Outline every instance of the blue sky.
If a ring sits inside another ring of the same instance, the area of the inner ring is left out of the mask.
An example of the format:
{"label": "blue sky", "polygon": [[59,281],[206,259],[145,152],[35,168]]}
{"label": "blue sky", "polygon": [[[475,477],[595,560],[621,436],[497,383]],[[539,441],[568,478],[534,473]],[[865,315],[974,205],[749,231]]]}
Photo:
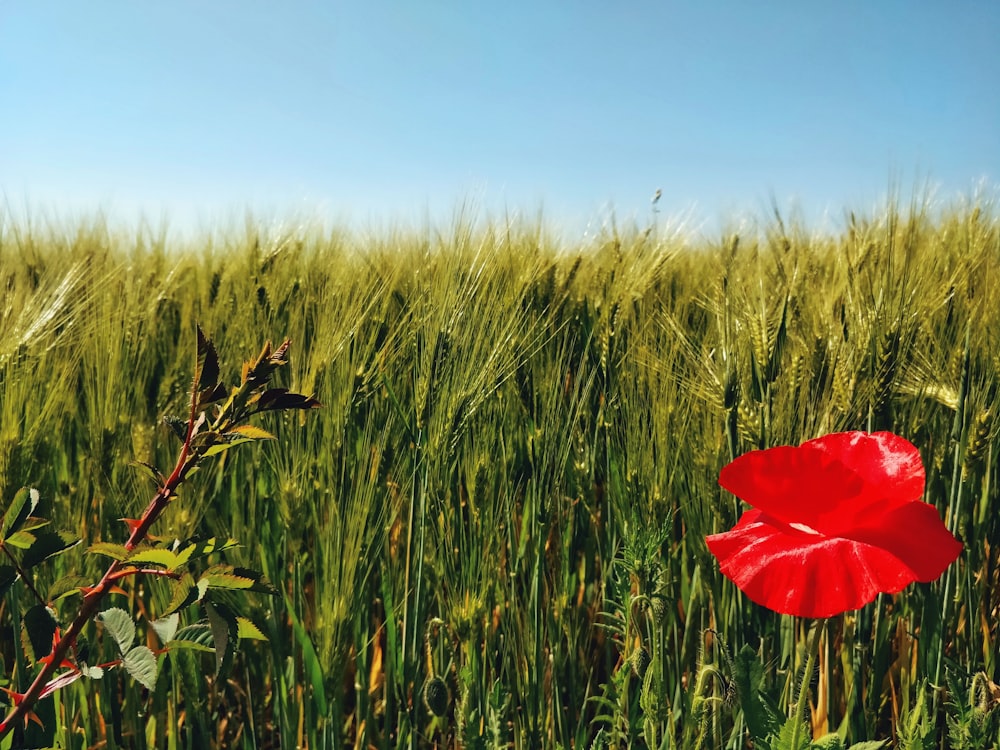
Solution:
{"label": "blue sky", "polygon": [[210,226],[249,207],[266,218],[315,216],[358,224],[447,220],[464,200],[486,213],[516,212],[574,230],[608,217],[648,219],[652,192],[662,188],[661,217],[680,213],[709,224],[749,211],[761,215],[773,199],[785,210],[798,206],[809,218],[872,207],[895,181],[905,192],[929,180],[945,200],[1000,181],[1000,2],[977,2],[607,2],[543,0],[503,2],[264,1],[78,2],[35,1],[0,4],[0,189],[9,208],[70,217],[100,208],[121,219],[166,217],[175,226]]}

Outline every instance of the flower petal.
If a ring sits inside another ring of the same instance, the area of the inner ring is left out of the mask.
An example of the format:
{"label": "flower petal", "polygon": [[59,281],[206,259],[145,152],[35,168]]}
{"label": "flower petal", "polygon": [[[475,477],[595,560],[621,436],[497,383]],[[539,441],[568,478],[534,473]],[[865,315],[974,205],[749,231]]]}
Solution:
{"label": "flower petal", "polygon": [[744,454],[722,469],[719,481],[722,486],[755,507],[786,523],[805,526],[830,536],[843,536],[862,523],[871,526],[876,519],[890,514],[901,505],[922,499],[924,484],[924,471],[918,450],[905,439],[891,433],[846,432],[827,435],[807,442],[797,447],[785,446]]}
{"label": "flower petal", "polygon": [[758,510],[747,511],[731,531],[706,537],[709,548],[720,562],[720,570],[752,600],[777,612],[804,617],[825,617],[861,607],[874,599],[878,593],[896,593],[913,581],[933,581],[958,556],[962,546],[944,527],[932,506],[919,501],[899,510],[894,520],[899,526],[897,535],[887,535],[888,530],[880,527],[859,534],[859,538],[832,537],[797,529]]}

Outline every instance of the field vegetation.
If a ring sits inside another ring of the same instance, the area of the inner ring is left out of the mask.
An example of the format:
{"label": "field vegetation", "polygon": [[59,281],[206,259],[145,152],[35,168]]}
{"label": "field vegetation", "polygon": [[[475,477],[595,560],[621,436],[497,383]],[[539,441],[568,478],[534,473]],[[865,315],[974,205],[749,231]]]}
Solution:
{"label": "field vegetation", "polygon": [[[198,472],[152,531],[162,539],[214,536],[239,540],[227,561],[264,571],[281,596],[232,597],[269,640],[245,642],[227,678],[214,680],[212,654],[164,654],[155,690],[146,690],[118,669],[93,682],[80,680],[41,703],[36,743],[81,748],[746,747],[749,695],[788,714],[804,669],[810,622],[773,613],[748,601],[721,573],[703,540],[735,523],[742,504],[717,485],[720,468],[741,453],[848,429],[892,430],[919,447],[927,472],[927,497],[966,548],[942,577],[832,619],[822,634],[809,707],[814,734],[839,731],[848,743],[880,739],[902,748],[985,747],[998,743],[998,608],[1000,597],[1000,227],[988,201],[936,212],[919,203],[844,219],[842,231],[820,234],[778,216],[715,240],[641,228],[611,228],[579,247],[553,241],[542,225],[457,221],[450,228],[357,233],[259,228],[176,248],[155,232],[112,229],[99,219],[61,227],[8,220],[0,234],[0,484],[4,503],[25,484],[39,490],[55,523],[90,542],[121,540],[121,517],[136,518],[150,494],[148,474],[136,462],[170,467],[176,447],[162,418],[186,415],[197,324],[212,338],[229,377],[264,338],[293,341],[283,385],[323,402],[314,414],[287,413],[265,425],[278,440],[226,456]],[[14,586],[0,604],[0,678],[15,689],[27,680],[14,623],[24,598]],[[170,599],[157,581],[140,581],[114,604],[153,620]],[[100,577],[102,559],[80,551],[39,570],[37,589],[68,573]]]}

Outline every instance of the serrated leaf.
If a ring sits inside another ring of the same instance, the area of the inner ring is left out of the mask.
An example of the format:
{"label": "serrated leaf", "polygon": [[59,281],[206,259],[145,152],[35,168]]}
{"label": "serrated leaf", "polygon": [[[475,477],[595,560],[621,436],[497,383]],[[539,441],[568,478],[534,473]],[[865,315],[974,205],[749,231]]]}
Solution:
{"label": "serrated leaf", "polygon": [[24,530],[20,530],[10,534],[5,540],[5,544],[9,546],[24,550],[28,549],[36,540],[36,536],[33,534]]}
{"label": "serrated leaf", "polygon": [[199,392],[198,399],[199,408],[216,402],[226,397],[228,393],[228,389],[224,383],[218,383],[213,387],[204,389]]}
{"label": "serrated leaf", "polygon": [[211,628],[207,621],[201,621],[180,629],[165,646],[169,648],[194,648],[201,651],[213,651],[213,636]]}
{"label": "serrated leaf", "polygon": [[296,393],[292,393],[284,388],[274,388],[263,391],[256,401],[255,411],[260,412],[272,410],[307,409],[320,408],[321,404],[315,398]]}
{"label": "serrated leaf", "polygon": [[91,545],[85,550],[89,554],[98,554],[110,557],[118,561],[122,561],[129,557],[131,553],[124,545],[106,542],[99,542]]}
{"label": "serrated leaf", "polygon": [[829,733],[817,739],[809,746],[810,750],[845,750],[844,740],[836,733]]}
{"label": "serrated leaf", "polygon": [[136,460],[131,463],[143,467],[149,472],[154,482],[157,486],[161,486],[165,483],[166,478],[155,465],[144,461],[140,461]]}
{"label": "serrated leaf", "polygon": [[136,627],[131,615],[122,608],[110,608],[100,613],[100,618],[117,643],[120,651],[123,656],[127,655],[134,645]]}
{"label": "serrated leaf", "polygon": [[47,601],[53,602],[70,595],[80,592],[81,588],[90,586],[93,582],[91,579],[81,576],[66,576],[54,582],[49,588],[47,594]]}
{"label": "serrated leaf", "polygon": [[138,682],[151,691],[155,689],[157,674],[157,660],[152,651],[146,646],[141,645],[133,648],[124,655],[123,664],[127,672]]}
{"label": "serrated leaf", "polygon": [[18,574],[16,570],[13,566],[5,565],[0,567],[0,600],[4,596],[18,578]]}
{"label": "serrated leaf", "polygon": [[238,641],[238,622],[229,608],[220,603],[213,603],[206,600],[204,604],[209,623],[211,628],[216,658],[216,677],[224,676],[228,673]]}
{"label": "serrated leaf", "polygon": [[196,549],[195,545],[188,545],[175,552],[176,558],[175,566],[173,569],[175,570],[188,564],[192,558]]}
{"label": "serrated leaf", "polygon": [[67,532],[43,532],[38,534],[35,540],[26,551],[22,558],[22,565],[26,568],[31,568],[48,558],[61,553],[80,543],[80,539]]}
{"label": "serrated leaf", "polygon": [[214,647],[210,645],[206,645],[189,639],[175,639],[166,644],[165,648],[170,651],[179,650],[195,651],[201,653],[214,653]]}
{"label": "serrated leaf", "polygon": [[163,423],[169,428],[172,434],[182,442],[186,440],[187,434],[187,422],[180,418],[168,415],[165,415],[162,419]]}
{"label": "serrated leaf", "polygon": [[165,644],[174,638],[178,628],[180,619],[178,613],[173,613],[162,618],[150,622],[151,627],[153,628],[162,644]]}
{"label": "serrated leaf", "polygon": [[211,447],[203,451],[202,454],[205,457],[209,457],[216,456],[240,444],[250,442],[250,439],[235,439],[215,444]]}
{"label": "serrated leaf", "polygon": [[248,590],[257,593],[261,593],[276,596],[280,594],[279,590],[272,585],[262,573],[251,569],[236,566],[232,569],[232,573],[240,578],[249,579],[252,583]]}
{"label": "serrated leaf", "polygon": [[180,579],[173,583],[173,587],[171,600],[166,609],[166,614],[171,614],[199,600],[203,594],[196,585],[192,576],[188,573],[184,573]]}
{"label": "serrated leaf", "polygon": [[192,438],[191,445],[192,451],[205,455],[212,455],[209,451],[221,444],[223,450],[229,445],[224,442],[224,436],[216,431],[208,430],[199,433]]}
{"label": "serrated leaf", "polygon": [[104,670],[102,667],[96,666],[91,667],[84,664],[79,667],[81,674],[85,677],[92,679],[101,679],[104,674]]}
{"label": "serrated leaf", "polygon": [[134,553],[129,556],[127,561],[131,564],[140,563],[158,565],[172,571],[179,565],[179,558],[177,553],[165,548],[145,548]]}
{"label": "serrated leaf", "polygon": [[51,522],[47,519],[33,516],[29,516],[23,523],[20,528],[20,531],[24,531],[31,532],[49,525]]}
{"label": "serrated leaf", "polygon": [[268,640],[261,630],[251,621],[247,617],[237,616],[238,636],[241,639],[248,639],[264,641]]}
{"label": "serrated leaf", "polygon": [[258,427],[251,425],[240,425],[233,428],[226,433],[227,436],[233,435],[250,440],[272,440],[276,439],[274,435]]}
{"label": "serrated leaf", "polygon": [[804,722],[799,722],[798,729],[798,738],[797,742],[793,743],[793,736],[796,732],[795,727],[797,721],[793,718],[788,720],[781,726],[775,747],[785,750],[808,750],[810,743],[811,731]]}
{"label": "serrated leaf", "polygon": [[886,747],[887,740],[877,740],[873,741],[864,741],[853,744],[849,746],[848,750],[880,750]]}
{"label": "serrated leaf", "polygon": [[222,542],[219,541],[217,537],[212,537],[205,541],[199,554],[204,555],[228,550],[240,546],[240,542],[236,539],[231,537]]}
{"label": "serrated leaf", "polygon": [[30,645],[30,660],[36,661],[50,654],[52,650],[52,641],[58,625],[51,612],[47,607],[40,604],[36,604],[30,608],[23,614],[22,625],[22,645]]}
{"label": "serrated leaf", "polygon": [[250,589],[254,584],[253,580],[248,578],[236,575],[230,571],[216,571],[214,572],[206,572],[201,578],[198,583],[200,588],[203,583],[210,588],[218,588],[232,590]]}
{"label": "serrated leaf", "polygon": [[764,679],[763,667],[757,653],[745,644],[734,659],[733,676],[737,688],[736,692],[740,702],[748,729],[752,737],[758,740],[765,740],[780,724],[780,717],[774,715],[762,698],[761,690]]}
{"label": "serrated leaf", "polygon": [[0,519],[0,539],[7,540],[10,535],[18,531],[27,519],[33,513],[39,502],[40,496],[36,489],[22,488],[17,492]]}
{"label": "serrated leaf", "polygon": [[222,542],[216,537],[211,537],[207,539],[192,538],[177,545],[181,550],[177,553],[182,565],[194,559],[200,558],[216,552],[228,550],[239,546],[239,541],[231,537]]}
{"label": "serrated leaf", "polygon": [[220,372],[217,352],[211,342],[198,325],[197,330],[197,355],[200,372],[198,386],[199,391],[214,388],[218,381]]}

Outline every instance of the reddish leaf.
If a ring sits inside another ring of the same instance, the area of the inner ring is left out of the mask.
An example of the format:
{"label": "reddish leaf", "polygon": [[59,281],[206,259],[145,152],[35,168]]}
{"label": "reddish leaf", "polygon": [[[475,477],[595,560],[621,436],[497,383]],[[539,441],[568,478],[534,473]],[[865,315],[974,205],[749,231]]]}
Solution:
{"label": "reddish leaf", "polygon": [[218,358],[214,345],[205,335],[198,325],[197,330],[197,344],[198,358],[200,365],[200,374],[198,388],[200,392],[210,391],[216,388],[220,372]]}
{"label": "reddish leaf", "polygon": [[291,392],[284,388],[272,388],[264,391],[257,401],[255,410],[259,412],[271,410],[306,409],[318,408],[322,405],[314,398]]}

